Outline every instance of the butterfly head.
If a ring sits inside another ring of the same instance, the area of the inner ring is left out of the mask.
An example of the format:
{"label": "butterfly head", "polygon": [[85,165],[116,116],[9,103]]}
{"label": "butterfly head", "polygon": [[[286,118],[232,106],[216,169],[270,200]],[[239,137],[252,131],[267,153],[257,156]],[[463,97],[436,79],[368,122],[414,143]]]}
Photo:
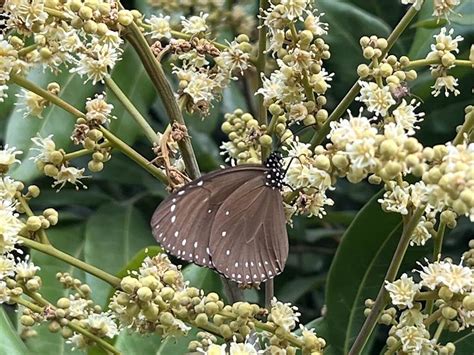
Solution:
{"label": "butterfly head", "polygon": [[267,169],[266,176],[266,185],[274,188],[281,189],[283,185],[284,174],[282,166],[282,156],[280,152],[272,152],[267,159],[264,164]]}

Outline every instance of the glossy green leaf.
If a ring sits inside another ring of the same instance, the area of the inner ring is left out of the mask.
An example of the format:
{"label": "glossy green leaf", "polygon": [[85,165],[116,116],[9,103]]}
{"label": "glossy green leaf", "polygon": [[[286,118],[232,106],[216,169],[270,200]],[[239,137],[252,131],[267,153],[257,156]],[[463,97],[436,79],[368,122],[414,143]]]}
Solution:
{"label": "glossy green leaf", "polygon": [[400,222],[400,215],[384,213],[377,201],[381,194],[376,194],[359,213],[344,235],[335,256],[329,272],[326,291],[327,319],[329,330],[327,342],[331,344],[338,355],[347,353],[364,320],[363,310],[365,298],[375,298],[379,287],[382,283],[387,266],[397,241]]}
{"label": "glossy green leaf", "polygon": [[30,354],[28,350],[11,323],[3,308],[0,305],[0,332],[1,336],[0,347],[0,354],[11,355],[25,355]]}
{"label": "glossy green leaf", "polygon": [[[86,225],[86,233],[84,253],[84,258],[86,262],[114,275],[120,271],[138,251],[150,245],[155,245],[149,224],[135,207],[130,204],[107,203],[101,206],[93,216],[91,216]],[[107,298],[112,287],[101,280],[87,274],[86,278],[87,282],[95,292],[92,298],[99,304],[104,306],[107,302]]]}
{"label": "glossy green leaf", "polygon": [[[67,296],[68,291],[63,288],[56,278],[56,273],[61,272],[67,272],[85,282],[85,276],[84,272],[52,257],[33,250],[31,250],[31,257],[34,263],[42,268],[38,273],[44,282],[41,291],[42,296],[53,304],[61,297]],[[84,243],[84,228],[82,223],[63,227],[59,226],[51,228],[48,232],[48,236],[52,244],[57,248],[79,259],[83,259]],[[39,333],[37,337],[29,338],[26,343],[32,354],[40,355],[49,353],[55,355],[76,354],[80,354],[80,351],[72,351],[71,345],[66,344],[64,338],[58,333],[51,333],[47,328],[47,324],[42,324],[34,329]]]}
{"label": "glossy green leaf", "polygon": [[[56,106],[51,105],[43,113],[43,118],[30,117],[24,118],[23,113],[16,109],[14,110],[9,118],[6,134],[6,143],[23,151],[22,159],[23,163],[12,171],[12,177],[26,181],[30,181],[41,174],[40,173],[30,158],[36,154],[30,150],[33,146],[31,139],[38,133],[43,137],[53,134],[57,149],[61,148],[68,149],[71,145],[70,137],[75,123],[75,118],[71,114]],[[87,98],[93,95],[93,89],[91,85],[85,85],[79,76],[71,74],[65,69],[57,77],[50,73],[43,73],[41,69],[35,69],[26,77],[35,84],[44,88],[50,82],[56,82],[60,84],[61,88],[60,97],[68,103],[82,111],[84,107]]]}
{"label": "glossy green leaf", "polygon": [[456,354],[468,354],[473,352],[474,348],[474,333],[471,329],[471,331],[460,338],[454,341],[454,344],[456,348]]}
{"label": "glossy green leaf", "polygon": [[191,287],[196,287],[200,289],[204,290],[205,293],[216,292],[222,297],[223,295],[223,288],[220,276],[214,271],[207,268],[201,267],[194,264],[188,264],[183,270],[183,276],[185,280],[189,281]]}
{"label": "glossy green leaf", "polygon": [[[113,69],[111,77],[141,114],[150,122],[150,118],[148,114],[149,109],[156,98],[156,92],[146,72],[137,55],[131,46],[127,46],[123,54],[122,59]],[[118,119],[113,119],[110,125],[110,130],[124,141],[129,144],[133,143],[142,132],[140,128],[129,113],[127,112],[122,104],[111,91],[107,89],[107,101],[114,106],[113,114]]]}

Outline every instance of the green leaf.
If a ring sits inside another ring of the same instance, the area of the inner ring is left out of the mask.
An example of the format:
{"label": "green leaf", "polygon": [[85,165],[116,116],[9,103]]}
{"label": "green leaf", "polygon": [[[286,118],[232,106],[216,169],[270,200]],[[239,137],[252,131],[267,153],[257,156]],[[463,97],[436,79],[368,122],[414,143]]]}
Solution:
{"label": "green leaf", "polygon": [[[24,163],[12,170],[11,175],[15,178],[28,182],[40,175],[34,163],[30,158],[36,154],[29,149],[34,146],[31,140],[38,133],[43,137],[53,134],[57,149],[61,148],[68,149],[71,145],[70,137],[75,123],[75,118],[69,113],[54,105],[50,105],[43,114],[43,119],[39,119],[35,117],[30,117],[24,118],[22,112],[15,110],[9,118],[6,135],[6,143],[11,146],[23,151],[22,159]],[[79,76],[71,74],[65,69],[57,76],[50,73],[43,73],[41,69],[35,69],[28,75],[27,79],[39,86],[46,87],[49,82],[56,82],[60,84],[61,88],[60,97],[67,102],[80,110],[83,110],[87,97],[92,96],[94,91],[91,85],[84,85],[83,80]]]}
{"label": "green leaf", "polygon": [[289,302],[293,304],[297,301],[304,295],[319,285],[322,285],[326,279],[324,275],[322,276],[296,277],[287,282],[281,287],[277,293],[277,298],[282,301]]}
{"label": "green leaf", "polygon": [[389,26],[379,18],[363,10],[352,4],[345,2],[329,0],[321,0],[316,4],[319,11],[326,14],[320,20],[329,24],[329,28],[328,35],[323,38],[330,45],[331,57],[338,60],[329,60],[327,64],[329,72],[336,72],[336,78],[331,84],[337,93],[344,93],[353,83],[357,78],[357,74],[356,70],[358,65],[367,61],[362,56],[361,48],[359,44],[359,40],[361,36],[374,34],[379,36],[386,37],[390,32]]}
{"label": "green leaf", "polygon": [[194,264],[188,264],[183,270],[183,275],[184,279],[190,282],[190,286],[198,288],[204,290],[205,293],[216,292],[223,298],[223,288],[221,280],[219,275],[214,271],[207,268],[201,267]]}
{"label": "green leaf", "polygon": [[[85,282],[85,273],[82,271],[52,257],[31,249],[31,257],[35,264],[42,267],[38,274],[44,282],[41,291],[42,296],[53,304],[61,297],[67,296],[68,291],[64,289],[56,279],[56,273],[61,272],[67,272]],[[48,236],[52,244],[57,248],[79,259],[83,259],[84,243],[84,228],[82,223],[63,227],[57,227],[51,228],[48,232]],[[29,338],[26,343],[32,354],[40,355],[49,353],[54,355],[73,354],[80,354],[80,351],[72,351],[71,346],[66,344],[64,338],[58,333],[51,333],[47,328],[47,324],[44,323],[34,329],[38,332],[38,336]]]}
{"label": "green leaf", "polygon": [[[105,271],[111,274],[117,274],[139,250],[144,248],[149,245],[154,245],[154,241],[149,224],[135,207],[130,204],[107,203],[101,206],[93,216],[91,216],[86,225],[86,233],[84,253],[84,260],[88,263]],[[93,299],[99,304],[103,306],[107,303],[107,298],[112,287],[101,280],[87,274],[86,279],[91,288],[96,291],[93,295]]]}
{"label": "green leaf", "polygon": [[471,353],[472,355],[474,340],[474,333],[471,329],[470,333],[466,334],[462,337],[453,342],[456,348],[456,353],[459,354],[467,354]]}
{"label": "green leaf", "polygon": [[[156,98],[156,92],[145,70],[133,48],[127,45],[123,54],[122,59],[113,69],[111,77],[141,114],[150,122],[150,118],[148,114],[149,109]],[[110,130],[124,141],[129,144],[133,143],[142,132],[138,125],[122,104],[108,88],[107,91],[107,101],[114,106],[113,114],[118,119],[113,119],[110,125]]]}
{"label": "green leaf", "polygon": [[0,347],[0,354],[17,355],[26,355],[30,353],[15,330],[8,317],[6,314],[4,309],[0,306],[0,332],[1,336]]}
{"label": "green leaf", "polygon": [[327,340],[337,354],[344,354],[348,353],[350,346],[362,324],[364,320],[363,310],[365,298],[375,298],[378,289],[382,283],[389,262],[397,241],[400,222],[400,216],[396,214],[390,214],[383,212],[377,199],[382,195],[377,193],[358,214],[344,235],[335,256],[329,272],[326,291],[327,319],[329,331]]}

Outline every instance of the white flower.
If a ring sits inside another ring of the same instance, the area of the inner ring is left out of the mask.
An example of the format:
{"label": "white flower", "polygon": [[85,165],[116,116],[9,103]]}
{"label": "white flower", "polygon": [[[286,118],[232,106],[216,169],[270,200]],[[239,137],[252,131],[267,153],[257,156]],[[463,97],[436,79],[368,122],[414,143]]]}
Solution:
{"label": "white flower", "polygon": [[444,16],[446,19],[450,13],[453,12],[453,8],[457,6],[461,3],[461,0],[435,0],[434,3],[434,7],[433,16],[435,16],[439,17]]}
{"label": "white flower", "polygon": [[430,347],[431,345],[429,338],[430,336],[429,332],[422,326],[404,326],[397,330],[395,334],[400,340],[402,344],[402,350],[407,353],[412,354],[422,354],[422,349],[426,347]]}
{"label": "white flower", "polygon": [[319,14],[321,15],[315,16],[316,15],[310,13],[305,19],[304,21],[304,25],[305,29],[311,31],[314,35],[319,36],[326,35],[329,27],[327,23],[321,22],[320,19],[324,14],[324,13]]}
{"label": "white flower", "polygon": [[349,119],[344,119],[339,121],[335,121],[330,123],[331,130],[328,137],[336,147],[342,148],[342,150],[345,150],[346,145],[354,142],[360,139],[375,138],[377,134],[377,129],[371,126],[370,120],[366,117],[362,116],[360,112],[358,116],[352,116],[351,112],[348,110]]}
{"label": "white flower", "polygon": [[415,109],[417,109],[421,104],[416,102],[413,98],[409,105],[404,98],[401,103],[392,113],[396,124],[402,126],[406,130],[408,135],[415,135],[415,129],[420,129],[416,124],[422,121],[422,117],[425,115],[423,112],[415,113]]}
{"label": "white flower", "polygon": [[84,176],[83,174],[85,170],[84,168],[80,169],[73,167],[67,167],[62,165],[57,176],[55,176],[55,181],[52,186],[53,187],[59,186],[58,191],[62,189],[68,182],[74,185],[78,191],[80,185],[85,189],[88,188],[82,183],[81,179],[90,177],[88,176]]}
{"label": "white flower", "polygon": [[8,170],[10,166],[16,163],[21,163],[21,161],[16,158],[16,154],[17,155],[24,153],[21,151],[17,151],[15,147],[13,147],[9,148],[6,144],[0,151],[0,173],[4,173]]}
{"label": "white flower", "polygon": [[436,79],[435,84],[430,87],[434,90],[430,93],[435,97],[437,97],[441,92],[444,88],[444,93],[447,98],[451,92],[456,96],[460,94],[460,91],[455,88],[459,85],[458,83],[458,79],[453,77],[452,75],[444,75],[446,76],[441,76]]}
{"label": "white flower", "polygon": [[33,262],[29,261],[29,255],[27,255],[24,260],[18,261],[15,266],[16,279],[17,278],[27,280],[33,278],[36,274],[37,271],[40,270],[40,267],[36,266]]}
{"label": "white flower", "polygon": [[[0,280],[2,280],[6,278],[6,277],[10,277],[14,276],[15,264],[15,263],[11,254],[6,254],[4,255],[0,255]],[[1,241],[1,236],[0,239]]]}
{"label": "white flower", "polygon": [[300,193],[296,201],[296,206],[299,206],[297,211],[299,214],[306,213],[309,217],[314,216],[321,218],[327,214],[323,206],[330,206],[334,205],[334,201],[326,196],[325,190],[322,190],[311,188],[305,189],[304,193]]}
{"label": "white flower", "polygon": [[401,278],[391,283],[386,281],[385,289],[389,292],[391,300],[393,305],[404,307],[412,308],[415,295],[419,290],[421,286],[414,282],[412,277],[407,278],[407,274],[403,273]]}
{"label": "white flower", "polygon": [[110,122],[111,113],[113,109],[113,105],[106,102],[105,94],[97,94],[94,99],[88,98],[86,104],[86,118],[88,121],[92,121],[97,124],[104,124]]}
{"label": "white flower", "polygon": [[421,246],[425,245],[426,241],[430,239],[431,238],[431,234],[428,230],[425,225],[426,222],[423,218],[417,225],[415,229],[410,237],[410,245],[414,245]]}
{"label": "white flower", "polygon": [[229,354],[232,355],[256,355],[260,353],[261,353],[261,351],[257,351],[253,345],[249,343],[238,343],[232,342],[230,345]]}
{"label": "white flower", "polygon": [[295,328],[296,324],[299,320],[300,313],[297,311],[297,307],[291,306],[291,303],[283,303],[279,301],[274,297],[271,302],[271,306],[270,313],[268,319],[285,330],[290,331]]}
{"label": "white flower", "polygon": [[98,314],[94,313],[88,316],[86,320],[87,325],[92,329],[94,334],[98,334],[105,337],[112,338],[119,333],[117,325],[114,321],[114,319],[111,313],[102,313]]}
{"label": "white flower", "polygon": [[421,270],[414,270],[420,274],[421,280],[420,285],[427,287],[432,290],[439,286],[443,279],[444,271],[444,264],[437,261],[432,263],[429,263],[426,258],[427,264],[425,267],[421,263],[417,263],[421,266]]}
{"label": "white flower", "polygon": [[181,18],[181,23],[183,27],[182,31],[187,34],[194,35],[201,33],[205,33],[208,29],[208,27],[206,23],[206,19],[210,15],[201,13],[200,14],[199,16],[192,16],[187,19],[183,16]]}
{"label": "white flower", "polygon": [[224,355],[228,354],[226,352],[227,343],[226,345],[225,343],[220,345],[215,344],[211,344],[208,346],[206,351],[205,351],[201,348],[197,348],[198,353],[208,355]]}
{"label": "white flower", "polygon": [[53,135],[50,135],[44,138],[41,137],[39,133],[37,133],[36,137],[31,138],[31,140],[38,148],[33,148],[35,147],[30,148],[30,151],[37,151],[38,153],[34,156],[29,158],[35,162],[49,162],[51,153],[57,149],[54,142],[52,139]]}
{"label": "white flower", "polygon": [[214,96],[213,92],[214,86],[214,81],[208,77],[206,73],[193,72],[189,82],[183,92],[189,95],[192,99],[195,104],[202,102],[210,103]]}
{"label": "white flower", "polygon": [[70,306],[68,309],[70,317],[77,318],[82,318],[86,316],[87,315],[87,311],[86,310],[88,306],[87,300],[86,300],[82,298],[74,299],[71,295],[70,297]]}
{"label": "white flower", "polygon": [[263,73],[261,74],[262,80],[262,87],[257,90],[256,94],[259,94],[263,96],[264,102],[267,106],[274,102],[280,102],[283,98],[283,89],[285,86],[285,77],[281,71],[277,70],[271,73],[270,78],[266,78]]}
{"label": "white flower", "polygon": [[219,57],[215,58],[216,62],[227,71],[231,73],[236,69],[240,71],[241,75],[248,67],[248,63],[250,58],[249,54],[244,52],[240,49],[239,44],[235,41],[230,42],[232,43],[228,43],[228,48],[220,53]]}
{"label": "white flower", "polygon": [[392,188],[393,189],[384,193],[383,198],[378,200],[379,203],[381,203],[382,208],[387,211],[399,213],[403,215],[408,215],[408,210],[407,208],[410,201],[410,195],[408,189],[397,185]]}
{"label": "white flower", "polygon": [[284,18],[286,18],[291,21],[298,18],[302,19],[302,15],[306,12],[307,12],[306,7],[310,5],[308,0],[281,0],[280,4],[281,4],[283,8],[281,9],[284,11],[281,11]]}
{"label": "white flower", "polygon": [[42,113],[48,103],[44,98],[30,91],[23,89],[22,88],[20,94],[16,94],[20,101],[14,104],[19,107],[19,111],[23,111],[23,115],[25,118],[29,116],[35,116],[38,118],[42,118]]}
{"label": "white flower", "polygon": [[22,183],[14,180],[12,179],[8,176],[2,176],[4,177],[0,177],[0,200],[7,201],[7,204],[13,204],[15,199],[14,198],[16,193],[22,185]]}
{"label": "white flower", "polygon": [[362,138],[346,145],[346,153],[350,159],[352,168],[358,170],[370,169],[374,167],[377,163],[377,159],[375,157],[376,149],[375,140],[372,138]]}
{"label": "white flower", "polygon": [[[10,79],[10,74],[13,69],[15,65],[16,60],[17,52],[11,44],[6,40],[4,38],[2,34],[0,34],[0,84],[4,84]],[[0,103],[1,99],[2,95],[0,95]],[[2,90],[0,85],[0,92]],[[6,90],[6,85],[5,87],[3,90]]]}
{"label": "white flower", "polygon": [[161,39],[162,38],[171,38],[171,29],[169,21],[170,20],[170,16],[164,16],[160,13],[159,17],[152,15],[150,19],[146,19],[145,22],[149,24],[150,24],[151,28],[151,38]]}
{"label": "white flower", "polygon": [[119,59],[119,51],[107,45],[97,44],[86,52],[82,53],[78,53],[79,60],[76,60],[76,67],[71,69],[70,72],[79,74],[81,77],[85,75],[87,78],[84,82],[91,80],[93,84],[100,82],[106,77]]}
{"label": "white flower", "polygon": [[0,85],[0,103],[5,101],[3,100],[8,97],[7,90],[8,92],[8,86],[6,85]]}
{"label": "white flower", "polygon": [[474,286],[474,270],[469,267],[465,266],[453,264],[450,262],[443,263],[445,271],[442,276],[442,282],[454,293],[460,293],[468,291],[471,291]]}
{"label": "white flower", "polygon": [[396,103],[391,94],[390,89],[388,86],[379,87],[376,83],[372,82],[359,81],[359,85],[361,86],[360,95],[356,100],[364,103],[367,108],[368,112],[373,112],[377,115],[385,116],[387,113],[389,108]]}
{"label": "white flower", "polygon": [[431,59],[435,56],[441,57],[445,54],[451,52],[459,53],[458,43],[465,39],[459,35],[453,38],[454,29],[450,29],[448,33],[447,30],[444,26],[441,30],[439,34],[433,36],[436,43],[431,45],[431,52],[427,55],[427,59]]}
{"label": "white flower", "polygon": [[17,245],[19,242],[18,238],[18,234],[23,227],[23,223],[18,219],[18,215],[14,213],[14,208],[10,201],[4,199],[0,205],[0,255],[7,253],[10,253],[16,250]]}
{"label": "white flower", "polygon": [[425,0],[401,0],[401,3],[405,5],[412,4],[413,4],[412,6],[418,11],[420,10],[422,5],[424,1]]}
{"label": "white flower", "polygon": [[1,280],[0,281],[0,305],[10,300],[10,291],[5,282]]}

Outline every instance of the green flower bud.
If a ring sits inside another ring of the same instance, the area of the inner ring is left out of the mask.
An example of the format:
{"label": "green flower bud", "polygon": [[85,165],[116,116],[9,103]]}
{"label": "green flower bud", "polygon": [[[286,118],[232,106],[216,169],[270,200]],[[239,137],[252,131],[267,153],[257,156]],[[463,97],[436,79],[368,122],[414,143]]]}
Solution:
{"label": "green flower bud", "polygon": [[141,286],[140,282],[136,279],[132,277],[128,276],[126,276],[121,280],[121,284],[120,285],[122,290],[129,294],[134,293],[134,291],[140,287],[142,287]]}
{"label": "green flower bud", "polygon": [[169,326],[173,324],[174,322],[174,318],[172,314],[168,312],[162,312],[159,317],[159,320],[161,324],[165,326]]}
{"label": "green flower bud", "polygon": [[34,292],[38,291],[41,287],[41,279],[37,278],[33,278],[33,279],[28,280],[25,285],[28,291],[33,292]]}
{"label": "green flower bud", "polygon": [[71,337],[73,336],[73,332],[70,328],[66,327],[64,327],[61,329],[61,333],[62,337],[66,339]]}
{"label": "green flower bud", "polygon": [[323,109],[320,109],[316,114],[316,120],[319,124],[323,124],[327,121],[328,115],[328,114],[327,110]]}
{"label": "green flower bud", "polygon": [[444,318],[449,319],[447,320],[453,319],[457,317],[457,311],[451,307],[447,306],[441,309],[441,313]]}
{"label": "green flower bud", "polygon": [[154,321],[158,319],[159,310],[158,306],[152,303],[147,308],[142,311],[143,315],[145,316],[148,321]]}
{"label": "green flower bud", "polygon": [[313,114],[308,114],[303,120],[303,124],[306,126],[310,126],[316,124],[316,119]]}
{"label": "green flower bud", "polygon": [[208,317],[205,313],[201,313],[196,316],[195,321],[198,327],[205,327],[208,323]]}
{"label": "green flower bud", "polygon": [[126,26],[128,26],[133,22],[134,18],[132,13],[128,10],[120,10],[118,13],[118,21],[121,25]]}
{"label": "green flower bud", "polygon": [[80,0],[71,0],[69,3],[69,7],[71,10],[71,11],[75,12],[79,11],[82,6],[82,1]]}
{"label": "green flower bud", "polygon": [[179,278],[179,274],[177,271],[173,270],[169,270],[165,272],[163,276],[163,280],[166,284],[171,285],[175,284],[178,280]]}
{"label": "green flower bud", "polygon": [[462,301],[462,304],[465,309],[469,311],[474,311],[474,295],[471,294],[464,297]]}
{"label": "green flower bud", "polygon": [[393,69],[391,65],[387,63],[384,63],[379,66],[380,72],[383,77],[387,77],[391,75],[393,73]]}
{"label": "green flower bud", "polygon": [[55,177],[58,175],[59,171],[57,167],[52,164],[46,164],[44,167],[43,171],[45,175],[51,177]]}
{"label": "green flower bud", "polygon": [[359,77],[363,78],[367,77],[370,73],[371,69],[365,64],[360,64],[357,68],[357,73],[359,76]]}
{"label": "green flower bud", "polygon": [[28,187],[28,193],[31,197],[35,198],[39,196],[40,194],[40,189],[36,185],[32,185]]}
{"label": "green flower bud", "polygon": [[37,216],[29,216],[27,220],[26,226],[29,231],[36,231],[40,229],[42,224],[41,223],[41,219]]}
{"label": "green flower bud", "polygon": [[337,168],[342,170],[346,168],[349,164],[349,162],[346,156],[342,154],[338,153],[331,158],[332,162]]}
{"label": "green flower bud", "polygon": [[103,170],[104,166],[105,165],[101,162],[92,160],[88,162],[88,169],[92,172],[99,172]]}
{"label": "green flower bud", "polygon": [[226,121],[222,124],[221,129],[225,134],[228,134],[233,131],[233,127],[232,124],[231,124],[227,121]]}
{"label": "green flower bud", "polygon": [[225,339],[230,339],[232,338],[234,333],[233,332],[229,326],[230,325],[224,324],[220,326],[219,329],[221,336]]}
{"label": "green flower bud", "polygon": [[91,34],[95,34],[97,30],[98,27],[96,22],[92,20],[88,20],[83,24],[83,28],[86,33]]}
{"label": "green flower bud", "polygon": [[272,143],[272,137],[266,134],[263,134],[259,139],[260,144],[265,147],[271,147]]}
{"label": "green flower bud", "polygon": [[103,138],[103,133],[97,129],[92,129],[87,133],[87,137],[93,140],[94,142],[94,143],[98,141]]}
{"label": "green flower bud", "polygon": [[71,303],[69,299],[64,297],[58,300],[56,304],[57,304],[57,307],[64,309],[65,309],[69,308]]}
{"label": "green flower bud", "polygon": [[61,328],[61,324],[60,326],[59,322],[53,320],[48,326],[48,330],[53,333],[57,333]]}
{"label": "green flower bud", "polygon": [[368,59],[372,59],[374,57],[375,51],[374,53],[374,48],[370,47],[366,47],[365,49],[364,47],[363,54],[364,58]]}
{"label": "green flower bud", "polygon": [[152,299],[153,293],[148,287],[140,287],[137,291],[137,295],[139,300],[143,302],[148,302]]}
{"label": "green flower bud", "polygon": [[96,31],[95,33],[100,36],[101,36],[105,35],[108,31],[109,29],[107,25],[103,23],[99,23],[98,22]]}
{"label": "green flower bud", "polygon": [[22,325],[27,327],[32,326],[35,324],[35,320],[30,316],[22,315],[20,318],[20,322]]}
{"label": "green flower bud", "polygon": [[116,297],[115,299],[118,304],[123,306],[128,305],[129,301],[130,303],[130,298],[128,294],[124,292],[120,292]]}
{"label": "green flower bud", "polygon": [[90,7],[86,6],[81,6],[81,7],[78,12],[79,17],[84,20],[88,20],[92,18],[93,16],[93,11]]}

